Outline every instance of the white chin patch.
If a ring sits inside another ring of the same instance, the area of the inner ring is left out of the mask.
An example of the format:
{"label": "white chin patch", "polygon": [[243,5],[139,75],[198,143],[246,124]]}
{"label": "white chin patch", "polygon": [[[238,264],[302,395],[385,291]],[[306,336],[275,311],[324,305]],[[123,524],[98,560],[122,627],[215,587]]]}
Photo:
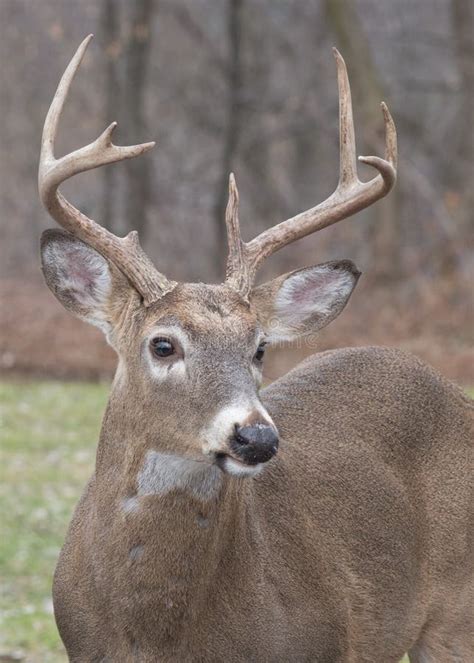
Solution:
{"label": "white chin patch", "polygon": [[227,456],[222,460],[221,467],[227,474],[238,477],[253,477],[259,474],[263,468],[263,463],[258,464],[250,466],[251,465],[246,465],[235,460],[228,456]]}

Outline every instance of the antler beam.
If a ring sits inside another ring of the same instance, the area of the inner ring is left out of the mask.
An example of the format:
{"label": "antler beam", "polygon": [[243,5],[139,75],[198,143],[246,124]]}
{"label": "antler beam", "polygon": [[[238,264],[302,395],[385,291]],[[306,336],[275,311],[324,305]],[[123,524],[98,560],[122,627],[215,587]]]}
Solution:
{"label": "antler beam", "polygon": [[375,168],[379,172],[370,182],[362,182],[358,179],[354,128],[350,87],[345,63],[338,50],[333,48],[337,64],[339,100],[340,169],[338,186],[332,195],[322,203],[283,222],[263,232],[246,244],[241,239],[237,212],[238,206],[238,195],[234,177],[230,176],[229,199],[226,216],[229,250],[226,274],[226,283],[244,296],[248,297],[257,269],[265,259],[286,245],[348,217],[369,206],[389,193],[396,181],[397,153],[397,140],[394,122],[385,103],[381,103],[385,126],[385,159],[374,156],[359,157],[359,160]]}
{"label": "antler beam", "polygon": [[59,122],[70,87],[93,35],[90,35],[84,39],[64,72],[46,118],[43,131],[38,180],[40,197],[45,207],[52,217],[65,229],[89,245],[115,264],[127,277],[143,298],[145,306],[149,306],[173,288],[176,284],[169,280],[156,269],[139,244],[137,231],[131,231],[124,239],[116,236],[86,216],[65,199],[58,189],[61,183],[79,173],[104,165],[138,156],[150,150],[156,144],[152,142],[131,146],[117,146],[112,143],[112,135],[117,123],[113,122],[95,141],[59,159],[54,157],[54,146]]}

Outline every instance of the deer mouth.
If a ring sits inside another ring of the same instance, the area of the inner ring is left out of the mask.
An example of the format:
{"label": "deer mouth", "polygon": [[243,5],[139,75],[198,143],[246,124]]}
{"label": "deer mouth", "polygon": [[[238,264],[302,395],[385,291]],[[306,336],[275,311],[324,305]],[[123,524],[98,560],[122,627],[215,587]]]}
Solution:
{"label": "deer mouth", "polygon": [[214,454],[215,463],[223,473],[235,476],[255,476],[262,470],[264,466],[277,453],[278,445],[277,441],[271,448],[255,450],[246,449],[244,454],[240,448],[234,449],[235,445],[230,442],[230,453],[220,451]]}
{"label": "deer mouth", "polygon": [[215,463],[223,473],[233,476],[246,477],[254,476],[260,472],[264,463],[260,462],[249,463],[237,458],[233,455],[222,452],[215,453]]}

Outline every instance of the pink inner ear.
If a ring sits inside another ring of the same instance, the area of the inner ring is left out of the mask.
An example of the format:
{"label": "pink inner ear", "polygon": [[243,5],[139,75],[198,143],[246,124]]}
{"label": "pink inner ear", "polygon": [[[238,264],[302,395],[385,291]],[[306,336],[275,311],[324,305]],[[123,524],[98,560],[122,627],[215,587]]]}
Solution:
{"label": "pink inner ear", "polygon": [[69,288],[74,291],[76,299],[82,304],[89,307],[102,301],[107,294],[109,286],[109,275],[107,263],[99,254],[86,247],[68,246],[67,248],[63,247],[61,258],[61,270]]}
{"label": "pink inner ear", "polygon": [[297,325],[315,315],[323,317],[329,315],[345,301],[350,294],[354,286],[354,276],[348,271],[321,265],[298,272],[288,277],[281,287],[276,297],[275,304],[275,310],[280,317],[293,325]]}
{"label": "pink inner ear", "polygon": [[299,279],[297,275],[295,277],[295,283],[290,285],[290,291],[289,296],[295,304],[304,304],[313,303],[318,296],[326,292],[335,278],[327,272],[312,272],[302,275]]}
{"label": "pink inner ear", "polygon": [[[97,280],[101,274],[101,270],[89,262],[85,261],[81,256],[70,255],[70,261],[69,278],[77,283],[77,288],[81,290],[86,290],[90,292],[94,292],[94,287]],[[71,250],[71,254],[78,253]]]}

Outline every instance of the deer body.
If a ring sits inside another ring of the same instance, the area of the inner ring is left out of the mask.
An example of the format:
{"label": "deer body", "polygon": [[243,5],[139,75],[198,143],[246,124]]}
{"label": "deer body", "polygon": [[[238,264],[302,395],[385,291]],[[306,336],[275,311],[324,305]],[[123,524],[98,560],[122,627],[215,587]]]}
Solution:
{"label": "deer body", "polygon": [[229,247],[226,281],[219,285],[175,283],[156,270],[142,250],[134,233],[119,239],[80,212],[58,192],[59,184],[76,173],[144,153],[152,144],[120,148],[111,143],[113,124],[95,142],[57,160],[53,144],[66,95],[88,44],[87,37],[66,69],[45,121],[40,162],[39,189],[44,205],[65,231],[46,231],[42,237],[42,266],[47,285],[67,310],[101,328],[120,359],[98,446],[95,472],[76,510],[56,571],[53,594],[58,628],[72,663],[232,662],[239,663],[396,663],[408,649],[413,663],[460,663],[474,658],[469,626],[473,591],[469,477],[472,440],[472,406],[459,390],[414,358],[396,351],[371,348],[334,351],[311,358],[266,389],[261,389],[264,345],[305,337],[326,325],[344,309],[360,274],[349,260],[333,261],[294,271],[255,288],[252,281],[261,262],[278,249],[366,207],[389,192],[396,180],[396,132],[385,105],[386,158],[363,157],[379,174],[364,184],[357,178],[350,89],[344,62],[337,52],[341,162],[338,188],[327,201],[277,225],[245,244],[240,237],[237,188],[231,175],[226,219]]}
{"label": "deer body", "polygon": [[[132,509],[125,506],[137,489],[136,477],[146,460],[142,452],[129,453],[136,444],[135,422],[126,422],[112,395],[99,448],[97,471],[78,508],[55,578],[55,611],[72,661],[110,660],[115,661],[351,661],[396,662],[415,643],[426,624],[441,625],[445,640],[435,641],[435,661],[469,661],[470,550],[468,538],[471,420],[464,395],[414,358],[392,350],[370,348],[326,353],[312,358],[262,392],[262,400],[280,430],[282,445],[277,458],[253,480],[217,477],[217,487],[199,494],[202,477],[185,489],[182,485],[161,494],[142,495]],[[459,518],[446,523],[442,514],[455,511]],[[367,417],[367,401],[372,403],[371,417]],[[422,408],[418,395],[422,386],[424,402]],[[153,445],[160,450],[162,441],[156,438]]]}

